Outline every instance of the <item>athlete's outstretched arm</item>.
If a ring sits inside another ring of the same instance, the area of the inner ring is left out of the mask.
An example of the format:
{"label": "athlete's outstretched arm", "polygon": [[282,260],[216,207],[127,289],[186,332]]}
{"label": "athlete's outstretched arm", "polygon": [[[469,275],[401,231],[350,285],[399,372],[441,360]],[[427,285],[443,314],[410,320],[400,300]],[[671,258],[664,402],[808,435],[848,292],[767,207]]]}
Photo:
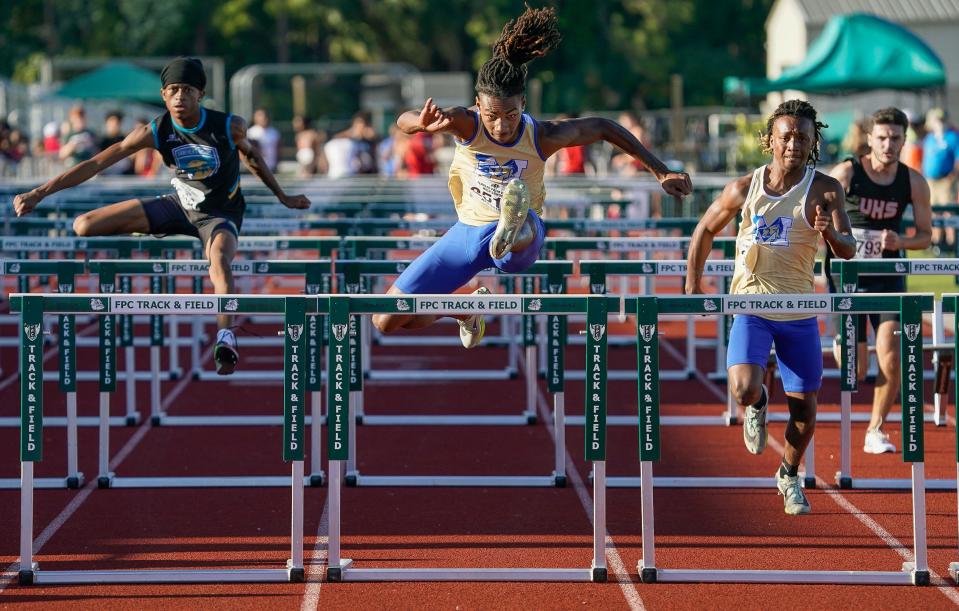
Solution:
{"label": "athlete's outstretched arm", "polygon": [[44,184],[26,193],[15,196],[13,203],[16,215],[21,216],[28,214],[46,197],[61,190],[83,183],[114,164],[144,148],[154,147],[154,140],[151,127],[146,125],[132,131],[121,141],[112,145],[95,155],[90,159],[77,164]]}
{"label": "athlete's outstretched arm", "polygon": [[688,174],[681,172],[670,172],[663,162],[654,155],[628,130],[617,122],[602,118],[586,117],[556,121],[541,121],[542,133],[539,139],[540,148],[545,156],[549,157],[562,148],[585,145],[604,140],[640,161],[657,178],[666,194],[681,197],[691,193],[692,187]]}
{"label": "athlete's outstretched arm", "polygon": [[442,109],[435,105],[432,98],[428,98],[421,109],[406,111],[397,118],[396,124],[404,133],[413,134],[418,132],[439,133],[448,133],[461,140],[468,140],[473,136],[477,125],[477,119],[464,107],[453,107]]}
{"label": "athlete's outstretched arm", "polygon": [[685,289],[685,294],[699,294],[703,292],[701,284],[705,262],[712,248],[714,237],[726,227],[740,212],[745,202],[751,179],[751,174],[729,182],[721,194],[709,207],[695,228],[689,245]]}
{"label": "athlete's outstretched arm", "polygon": [[297,209],[307,209],[310,205],[310,200],[303,195],[287,195],[281,187],[272,172],[267,165],[259,151],[247,138],[247,125],[245,120],[237,116],[233,116],[230,125],[231,137],[245,164],[253,174],[263,182],[286,207]]}

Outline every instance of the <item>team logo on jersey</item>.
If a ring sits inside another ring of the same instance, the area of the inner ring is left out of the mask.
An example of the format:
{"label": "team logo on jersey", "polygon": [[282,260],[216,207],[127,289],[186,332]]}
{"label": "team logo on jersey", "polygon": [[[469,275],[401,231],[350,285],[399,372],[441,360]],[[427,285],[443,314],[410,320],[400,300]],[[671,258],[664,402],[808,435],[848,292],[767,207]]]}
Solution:
{"label": "team logo on jersey", "polygon": [[921,324],[904,324],[904,331],[907,337],[910,342],[914,342],[917,338],[919,334],[921,328]]}
{"label": "team logo on jersey", "polygon": [[201,180],[209,177],[216,173],[220,166],[220,161],[217,149],[211,146],[191,143],[178,146],[171,151],[178,170],[178,174],[192,180]]}
{"label": "team logo on jersey", "polygon": [[476,173],[481,176],[503,182],[504,183],[514,178],[521,178],[523,172],[528,165],[528,161],[524,160],[510,160],[504,164],[499,164],[494,156],[476,153]]}
{"label": "team logo on jersey", "polygon": [[793,218],[781,216],[777,218],[772,224],[767,224],[765,218],[760,215],[755,215],[752,220],[754,224],[754,236],[755,242],[771,246],[789,246],[788,235],[793,223]]}

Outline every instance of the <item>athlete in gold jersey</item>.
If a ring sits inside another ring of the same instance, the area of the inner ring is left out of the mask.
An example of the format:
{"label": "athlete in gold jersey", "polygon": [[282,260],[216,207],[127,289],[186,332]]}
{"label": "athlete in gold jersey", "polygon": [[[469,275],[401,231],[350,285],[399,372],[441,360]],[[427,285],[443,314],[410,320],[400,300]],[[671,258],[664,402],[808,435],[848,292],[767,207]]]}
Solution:
{"label": "athlete in gold jersey", "polygon": [[[818,122],[815,109],[805,101],[791,100],[780,105],[769,118],[763,140],[764,149],[772,152],[773,162],[727,184],[721,196],[712,203],[694,231],[689,251],[686,293],[702,293],[702,272],[715,235],[740,214],[741,220],[731,294],[771,294],[810,293],[814,291],[814,264],[820,234],[836,255],[850,260],[855,254],[856,244],[845,209],[843,188],[836,179],[815,170],[823,124]],[[776,475],[778,492],[783,496],[786,514],[805,514],[811,510],[798,476],[798,466],[814,431],[817,397],[822,378],[822,357],[818,320],[807,315],[736,315],[731,332],[727,356],[728,382],[733,397],[744,410],[744,441],[749,452],[759,455],[765,448],[767,440],[766,416],[769,393],[761,381],[773,343],[775,348],[790,414],[785,433],[785,452]]]}
{"label": "athlete in gold jersey", "polygon": [[[404,113],[397,120],[398,127],[408,134],[420,132],[451,134],[457,146],[449,173],[449,186],[459,221],[408,267],[389,290],[389,294],[450,294],[471,280],[481,270],[495,266],[502,271],[516,273],[525,270],[536,261],[547,230],[542,218],[545,199],[543,172],[546,159],[564,147],[579,146],[605,140],[643,163],[660,183],[665,193],[681,197],[691,193],[691,181],[685,173],[672,173],[623,126],[604,118],[581,118],[558,121],[538,121],[525,112],[526,63],[549,52],[560,40],[554,8],[527,9],[520,17],[507,23],[493,47],[493,57],[482,66],[477,79],[475,106],[440,109],[428,98],[421,109]],[[436,321],[437,315],[374,315],[373,322],[383,332],[426,327]],[[474,315],[460,320],[460,339],[467,349],[478,345],[486,328],[482,316]]]}

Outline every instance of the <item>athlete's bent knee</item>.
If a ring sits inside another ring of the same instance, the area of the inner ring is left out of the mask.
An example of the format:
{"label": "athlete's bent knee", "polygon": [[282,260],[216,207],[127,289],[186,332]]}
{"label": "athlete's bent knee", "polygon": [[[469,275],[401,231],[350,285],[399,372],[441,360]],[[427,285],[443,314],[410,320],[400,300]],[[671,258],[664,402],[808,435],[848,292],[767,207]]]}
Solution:
{"label": "athlete's bent knee", "polygon": [[761,385],[751,385],[747,382],[733,382],[731,389],[731,393],[734,400],[741,406],[752,405],[758,402],[761,398]]}
{"label": "athlete's bent knee", "polygon": [[92,221],[90,219],[88,214],[83,214],[77,217],[76,217],[73,223],[73,230],[76,235],[82,237],[88,237],[92,235],[93,225]]}

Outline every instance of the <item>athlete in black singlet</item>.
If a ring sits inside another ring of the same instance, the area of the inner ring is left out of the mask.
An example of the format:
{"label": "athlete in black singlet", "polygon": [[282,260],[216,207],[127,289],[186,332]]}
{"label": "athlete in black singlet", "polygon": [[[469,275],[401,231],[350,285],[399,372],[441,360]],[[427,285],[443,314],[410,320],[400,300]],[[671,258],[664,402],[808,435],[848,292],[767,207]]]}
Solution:
{"label": "athlete in black singlet", "polygon": [[[904,250],[920,250],[929,247],[931,235],[931,214],[929,188],[923,176],[899,161],[899,154],[904,144],[908,120],[903,112],[895,108],[886,108],[873,113],[868,140],[870,153],[860,158],[848,159],[834,168],[831,174],[839,180],[846,192],[845,205],[857,243],[857,258],[901,258]],[[894,334],[899,328],[899,314],[869,314],[869,320],[876,335],[876,351],[879,367],[874,394],[872,416],[865,437],[864,452],[876,454],[897,451],[881,427],[895,400],[900,384],[899,340]],[[904,293],[905,289],[905,276],[863,276],[858,279],[858,292]],[[861,379],[866,372],[866,324],[862,317],[858,331],[858,374]],[[910,238],[902,235],[902,213],[912,204],[916,230]],[[829,276],[830,291],[838,292],[839,277]],[[834,347],[837,364],[839,350],[837,342]],[[827,269],[832,255],[827,248]]]}
{"label": "athlete in black singlet", "polygon": [[[231,264],[235,254],[245,205],[239,184],[239,159],[241,155],[248,168],[289,208],[304,209],[311,204],[304,195],[289,196],[282,189],[257,150],[246,137],[247,125],[242,118],[203,108],[199,103],[205,93],[206,78],[201,61],[191,58],[178,58],[166,66],[161,73],[161,92],[167,111],[147,125],[136,129],[119,142],[29,192],[17,195],[13,203],[17,216],[28,214],[47,196],[86,181],[121,160],[142,149],[153,148],[161,152],[165,164],[174,171],[173,193],[147,200],[132,199],[91,211],[76,218],[72,227],[78,236],[98,236],[134,233],[161,235],[172,234],[192,235],[202,240],[215,293],[221,294],[234,292]],[[238,360],[235,337],[230,328],[231,317],[222,314],[218,319],[218,332],[214,353],[218,374],[231,374]]]}

